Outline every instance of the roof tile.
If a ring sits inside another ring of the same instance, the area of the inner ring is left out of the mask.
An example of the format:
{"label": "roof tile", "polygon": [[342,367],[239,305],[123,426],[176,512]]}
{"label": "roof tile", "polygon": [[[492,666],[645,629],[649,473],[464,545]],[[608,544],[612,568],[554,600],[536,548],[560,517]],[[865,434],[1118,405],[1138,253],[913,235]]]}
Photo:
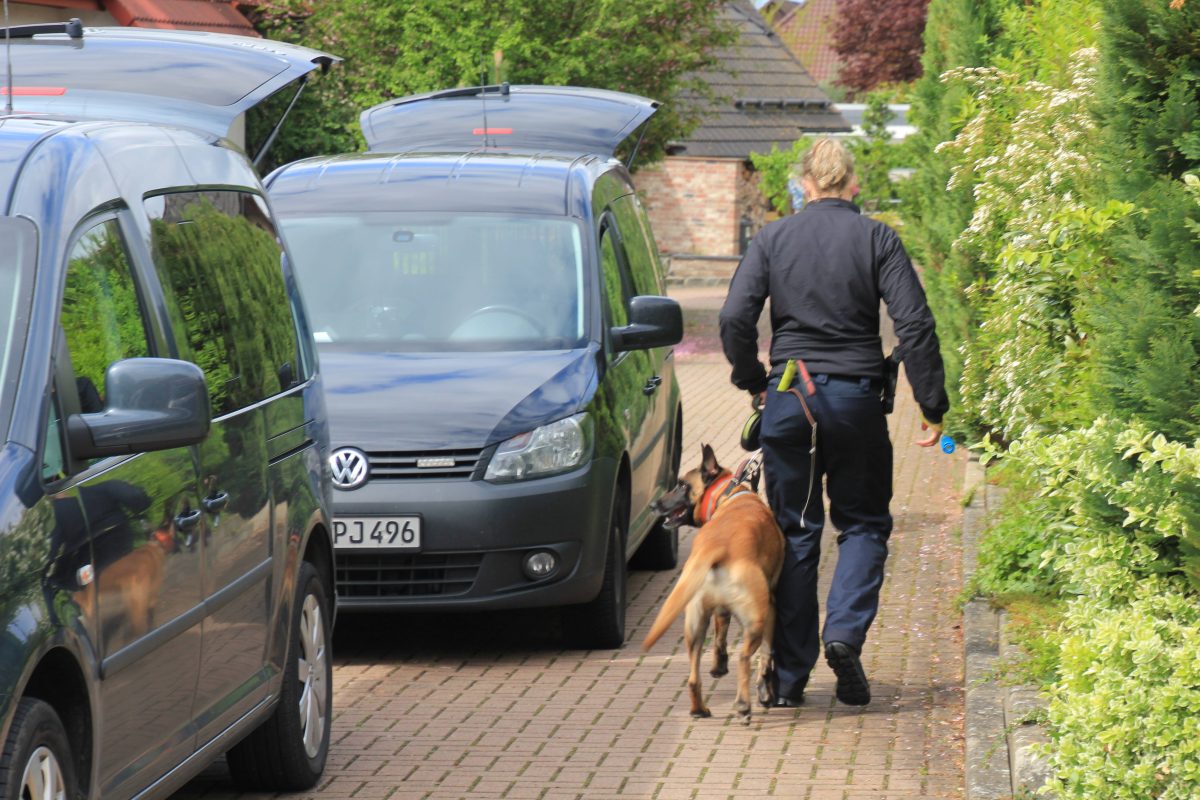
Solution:
{"label": "roof tile", "polygon": [[[735,25],[739,33],[737,45],[718,52],[721,69],[698,73],[717,95],[717,101],[703,103],[704,120],[688,138],[679,142],[683,149],[680,155],[748,158],[750,152],[769,152],[773,144],[786,149],[804,133],[848,132],[852,129],[796,58],[747,0],[730,0],[722,11],[723,17]],[[693,96],[689,102],[702,102]]]}
{"label": "roof tile", "polygon": [[120,24],[133,27],[194,30],[258,36],[252,25],[235,7],[232,2],[221,0],[106,0],[106,8]]}
{"label": "roof tile", "polygon": [[841,61],[833,45],[833,33],[837,15],[837,0],[808,0],[805,4],[777,21],[776,26],[780,36],[813,77],[822,84],[827,84],[836,78]]}

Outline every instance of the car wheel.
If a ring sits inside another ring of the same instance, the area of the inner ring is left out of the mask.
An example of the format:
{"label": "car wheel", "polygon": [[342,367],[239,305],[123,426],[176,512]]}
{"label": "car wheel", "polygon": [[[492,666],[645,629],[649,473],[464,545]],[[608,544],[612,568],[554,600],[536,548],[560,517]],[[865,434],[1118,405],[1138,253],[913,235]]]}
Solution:
{"label": "car wheel", "polygon": [[19,703],[0,760],[0,796],[14,800],[76,800],[77,790],[69,741],[59,716],[49,704],[33,698],[23,698]]}
{"label": "car wheel", "polygon": [[332,711],[332,667],[331,610],[326,589],[314,567],[305,561],[299,573],[293,620],[289,634],[283,684],[278,705],[270,718],[227,753],[227,762],[235,781],[245,790],[298,791],[313,787],[323,771],[328,752]]}
{"label": "car wheel", "polygon": [[[678,564],[679,540],[679,532],[677,528],[671,529],[664,527],[664,519],[660,518],[638,548],[630,562],[631,567],[641,570],[673,570]],[[677,417],[676,428],[672,449],[670,465],[671,469],[666,484],[668,491],[677,484],[682,455],[682,419]]]}
{"label": "car wheel", "polygon": [[569,647],[581,649],[608,649],[621,647],[625,639],[625,617],[627,597],[627,570],[624,547],[625,535],[628,524],[627,500],[618,500],[613,508],[604,574],[600,593],[590,603],[563,608],[562,619],[564,638]]}
{"label": "car wheel", "polygon": [[660,571],[673,569],[678,565],[679,533],[678,528],[666,528],[661,518],[649,532],[631,560],[630,564],[634,569]]}

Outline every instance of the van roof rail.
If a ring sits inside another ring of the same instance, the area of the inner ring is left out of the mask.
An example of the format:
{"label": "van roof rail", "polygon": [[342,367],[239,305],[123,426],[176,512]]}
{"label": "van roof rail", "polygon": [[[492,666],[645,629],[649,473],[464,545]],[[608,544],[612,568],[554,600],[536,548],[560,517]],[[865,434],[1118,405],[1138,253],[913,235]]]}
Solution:
{"label": "van roof rail", "polygon": [[[83,35],[83,26],[80,18],[73,18],[67,22],[18,25],[7,28],[7,35],[12,38],[30,38],[34,36],[46,34],[64,34],[73,39],[81,39]],[[0,36],[6,30],[0,26]]]}

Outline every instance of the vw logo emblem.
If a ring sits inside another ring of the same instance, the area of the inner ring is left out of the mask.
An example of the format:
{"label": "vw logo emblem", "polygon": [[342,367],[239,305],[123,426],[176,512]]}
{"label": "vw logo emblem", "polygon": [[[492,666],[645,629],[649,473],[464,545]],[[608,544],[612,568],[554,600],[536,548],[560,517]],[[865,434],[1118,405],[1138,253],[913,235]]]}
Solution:
{"label": "vw logo emblem", "polygon": [[366,456],[362,451],[352,448],[342,448],[335,451],[329,458],[329,463],[331,468],[333,485],[338,489],[349,490],[357,488],[366,482],[368,475],[368,461]]}

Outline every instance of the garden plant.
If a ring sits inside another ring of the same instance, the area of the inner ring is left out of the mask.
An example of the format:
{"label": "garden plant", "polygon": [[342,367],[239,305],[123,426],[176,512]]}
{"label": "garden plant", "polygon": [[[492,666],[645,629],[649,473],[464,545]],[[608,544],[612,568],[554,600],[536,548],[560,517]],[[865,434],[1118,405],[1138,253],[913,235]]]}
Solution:
{"label": "garden plant", "polygon": [[1002,603],[1038,598],[1056,621],[1024,633],[1051,662],[1038,672],[1049,700],[1049,796],[1071,798],[1192,798],[1200,795],[1200,308],[1200,6],[1196,0],[931,0],[925,36],[924,75],[913,90],[919,174],[903,187],[906,236],[921,263],[958,395],[953,428],[974,439],[1009,487],[1009,500],[980,548],[980,568],[971,589]]}

